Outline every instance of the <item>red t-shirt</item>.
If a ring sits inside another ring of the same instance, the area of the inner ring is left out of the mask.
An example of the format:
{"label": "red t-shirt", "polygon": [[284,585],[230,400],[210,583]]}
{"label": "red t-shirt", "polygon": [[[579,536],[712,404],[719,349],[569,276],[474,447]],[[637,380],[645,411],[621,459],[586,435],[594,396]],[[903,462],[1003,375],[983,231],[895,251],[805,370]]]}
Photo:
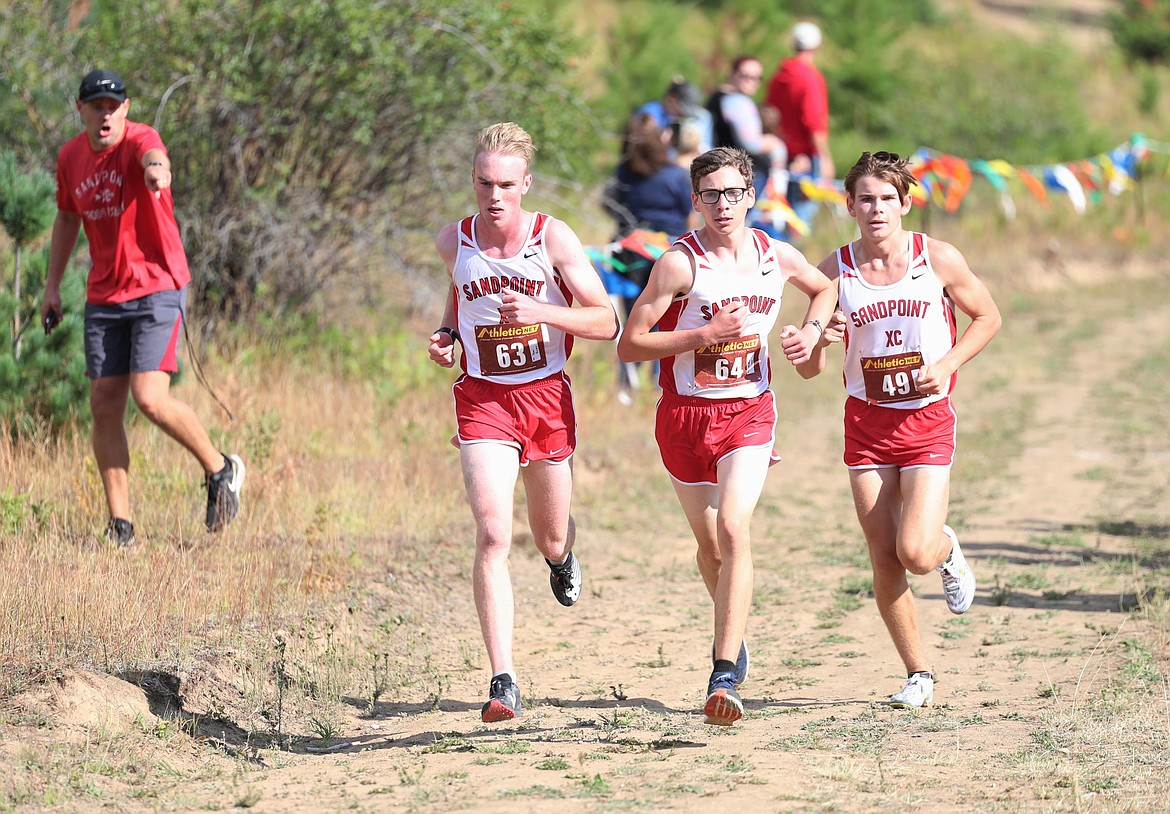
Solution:
{"label": "red t-shirt", "polygon": [[829,116],[827,89],[824,77],[813,65],[804,60],[794,57],[782,62],[769,84],[765,103],[779,110],[782,136],[790,158],[800,155],[817,155],[812,133],[829,131]]}
{"label": "red t-shirt", "polygon": [[176,221],[171,190],[165,187],[157,199],[145,183],[142,158],[149,149],[166,149],[158,133],[148,125],[127,121],[124,136],[116,145],[102,152],[94,152],[84,132],[65,144],[59,154],[57,170],[57,208],[80,216],[89,245],[92,266],[88,276],[87,301],[92,304],[109,304],[130,301],[159,291],[181,289],[190,281],[189,268]]}

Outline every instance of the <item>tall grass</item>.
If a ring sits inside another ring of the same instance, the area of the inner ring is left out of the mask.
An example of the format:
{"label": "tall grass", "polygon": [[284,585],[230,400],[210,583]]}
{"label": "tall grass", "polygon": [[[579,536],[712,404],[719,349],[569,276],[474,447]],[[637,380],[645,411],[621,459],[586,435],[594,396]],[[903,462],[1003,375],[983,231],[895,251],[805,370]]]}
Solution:
{"label": "tall grass", "polygon": [[[201,471],[190,457],[140,416],[130,415],[132,505],[139,545],[116,551],[98,535],[106,523],[104,497],[85,433],[70,434],[51,445],[0,437],[0,466],[6,474],[0,542],[0,694],[8,695],[36,679],[74,664],[115,673],[146,662],[183,663],[201,650],[237,636],[241,628],[273,628],[283,617],[303,612],[317,596],[343,591],[354,579],[434,555],[431,548],[466,536],[468,525],[456,452],[445,443],[453,424],[448,394],[442,386],[418,388],[401,399],[380,394],[377,379],[336,374],[304,359],[281,361],[274,349],[255,365],[208,364],[208,374],[239,417],[230,425],[191,377],[176,388],[176,395],[193,403],[222,449],[240,453],[249,466],[240,519],[222,535],[210,535],[201,527],[205,497]],[[429,365],[417,336],[386,350],[401,359]]]}

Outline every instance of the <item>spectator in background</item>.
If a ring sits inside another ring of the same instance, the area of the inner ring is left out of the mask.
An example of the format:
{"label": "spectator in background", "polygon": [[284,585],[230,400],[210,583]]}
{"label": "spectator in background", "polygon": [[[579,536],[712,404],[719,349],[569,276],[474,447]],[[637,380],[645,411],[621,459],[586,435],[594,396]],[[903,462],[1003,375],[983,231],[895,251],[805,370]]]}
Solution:
{"label": "spectator in background", "polygon": [[827,87],[824,77],[815,66],[815,58],[823,40],[822,32],[813,22],[800,22],[792,29],[795,55],[782,61],[770,81],[765,104],[779,113],[779,132],[787,150],[789,172],[792,176],[788,186],[788,200],[797,216],[811,227],[817,204],[805,196],[800,188],[800,177],[810,175],[826,181],[834,180],[835,170],[829,146],[829,113]]}
{"label": "spectator in background", "polygon": [[[617,222],[617,240],[637,229],[666,233],[668,244],[699,223],[692,201],[689,171],[670,159],[662,130],[650,114],[636,112],[627,123],[623,144],[623,159],[615,172],[605,196],[605,208]],[[617,289],[610,292],[624,317],[645,285],[653,260],[624,248],[614,255],[615,266],[621,266],[623,276]],[[630,391],[639,385],[635,365],[623,364],[619,369],[619,399],[624,403],[632,402]],[[698,126],[688,123],[680,131],[688,134],[688,139],[695,138]]]}
{"label": "spectator in background", "polygon": [[[674,162],[679,166],[688,171],[693,160],[704,151],[703,146],[703,135],[699,126],[691,122],[687,122],[680,127],[675,146]],[[695,212],[694,217],[696,222],[700,220]]]}
{"label": "spectator in background", "polygon": [[691,227],[691,219],[695,214],[691,199],[691,185],[688,172],[671,160],[661,126],[647,113],[635,113],[627,123],[623,142],[622,161],[615,171],[607,199],[607,207],[618,224],[618,237],[624,236],[638,227],[666,233],[672,241]]}
{"label": "spectator in background", "polygon": [[652,116],[662,131],[664,140],[672,150],[677,150],[680,131],[684,124],[692,124],[697,127],[700,135],[699,152],[707,151],[712,145],[712,121],[710,113],[701,106],[701,93],[698,87],[676,74],[672,79],[661,100],[650,100],[634,111],[634,115],[645,114]]}
{"label": "spectator in background", "polygon": [[764,130],[760,111],[753,97],[762,81],[762,66],[759,60],[749,56],[739,56],[733,61],[728,79],[709,98],[707,108],[712,118],[713,146],[742,149],[751,157],[754,175],[755,201],[763,200],[771,162],[770,154],[778,145],[778,138]]}

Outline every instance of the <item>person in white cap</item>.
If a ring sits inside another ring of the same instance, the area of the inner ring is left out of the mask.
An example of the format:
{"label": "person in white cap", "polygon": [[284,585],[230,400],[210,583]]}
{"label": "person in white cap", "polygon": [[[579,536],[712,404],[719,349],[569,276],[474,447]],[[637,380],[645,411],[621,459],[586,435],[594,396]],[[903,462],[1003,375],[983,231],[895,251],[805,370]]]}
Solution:
{"label": "person in white cap", "polygon": [[816,55],[823,42],[822,31],[815,23],[804,21],[793,28],[793,42],[796,54],[781,62],[769,83],[765,104],[777,111],[779,119],[779,134],[787,150],[791,178],[788,190],[789,203],[800,218],[810,225],[816,210],[816,202],[808,199],[800,189],[800,181],[810,176],[828,181],[834,179],[835,171],[829,143],[829,107],[826,80],[815,64]]}

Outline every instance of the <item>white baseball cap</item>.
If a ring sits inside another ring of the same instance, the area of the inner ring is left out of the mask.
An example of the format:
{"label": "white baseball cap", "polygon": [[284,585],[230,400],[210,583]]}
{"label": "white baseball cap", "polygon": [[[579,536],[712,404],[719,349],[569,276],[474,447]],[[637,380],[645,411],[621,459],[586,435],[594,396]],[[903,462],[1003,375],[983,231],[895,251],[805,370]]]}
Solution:
{"label": "white baseball cap", "polygon": [[805,21],[801,22],[794,26],[793,31],[793,40],[796,50],[801,51],[813,50],[821,46],[823,39],[822,33],[819,27],[814,23]]}

